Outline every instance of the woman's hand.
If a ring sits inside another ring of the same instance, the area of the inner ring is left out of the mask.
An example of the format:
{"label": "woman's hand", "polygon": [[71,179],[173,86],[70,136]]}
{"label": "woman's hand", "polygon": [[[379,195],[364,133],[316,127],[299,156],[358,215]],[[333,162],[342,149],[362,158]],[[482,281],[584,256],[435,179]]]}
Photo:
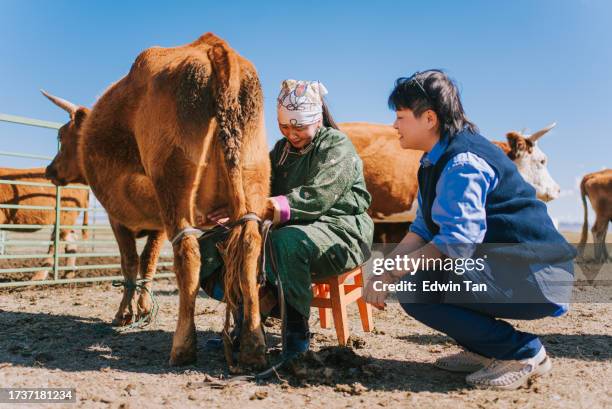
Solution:
{"label": "woman's hand", "polygon": [[229,208],[226,206],[215,209],[207,214],[207,218],[212,221],[217,223],[224,224],[229,220]]}
{"label": "woman's hand", "polygon": [[[228,205],[223,207],[217,208],[208,213],[207,216],[208,220],[212,221],[217,223],[224,224],[229,220],[229,209]],[[268,219],[272,220],[274,216],[274,201],[269,197],[266,201],[265,210],[264,208],[263,220]]]}
{"label": "woman's hand", "polygon": [[[372,275],[368,280],[364,288],[363,295],[366,302],[372,305],[380,310],[384,310],[386,305],[385,300],[388,296],[388,292],[382,284],[392,284],[398,281],[398,277],[393,276],[390,272],[386,272],[381,275]],[[378,291],[374,287],[374,282],[381,282],[377,285]]]}

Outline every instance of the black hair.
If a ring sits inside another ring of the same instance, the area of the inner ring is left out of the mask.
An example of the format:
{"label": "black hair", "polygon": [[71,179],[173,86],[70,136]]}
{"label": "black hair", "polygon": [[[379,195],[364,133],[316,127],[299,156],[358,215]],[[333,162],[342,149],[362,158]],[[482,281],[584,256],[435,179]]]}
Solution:
{"label": "black hair", "polygon": [[436,113],[440,126],[441,137],[447,135],[451,137],[465,129],[475,133],[479,132],[477,126],[468,119],[463,108],[456,83],[447,76],[442,70],[433,69],[422,72],[418,72],[409,77],[401,77],[396,80],[395,86],[388,99],[388,105],[391,110],[410,109],[417,118],[428,110],[432,110]]}
{"label": "black hair", "polygon": [[339,128],[331,114],[327,105],[326,100],[322,99],[322,117],[323,126],[328,127],[335,128],[333,129],[339,130]]}

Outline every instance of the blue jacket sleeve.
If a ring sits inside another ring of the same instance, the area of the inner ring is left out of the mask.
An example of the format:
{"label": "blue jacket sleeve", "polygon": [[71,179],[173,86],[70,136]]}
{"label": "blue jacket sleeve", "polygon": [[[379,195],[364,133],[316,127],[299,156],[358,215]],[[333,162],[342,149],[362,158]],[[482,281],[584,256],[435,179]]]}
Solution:
{"label": "blue jacket sleeve", "polygon": [[427,227],[422,215],[421,206],[422,201],[421,196],[419,191],[418,194],[418,205],[415,219],[410,226],[409,231],[414,233],[420,236],[424,241],[429,242],[432,240],[433,236]]}
{"label": "blue jacket sleeve", "polygon": [[496,187],[498,181],[495,172],[488,163],[474,153],[468,152],[458,154],[449,161],[436,185],[436,196],[432,208],[432,219],[440,228],[439,232],[430,240],[441,252],[452,257],[470,257],[473,251],[473,246],[460,246],[464,244],[471,244],[482,243],[487,229],[485,207],[487,194]]}

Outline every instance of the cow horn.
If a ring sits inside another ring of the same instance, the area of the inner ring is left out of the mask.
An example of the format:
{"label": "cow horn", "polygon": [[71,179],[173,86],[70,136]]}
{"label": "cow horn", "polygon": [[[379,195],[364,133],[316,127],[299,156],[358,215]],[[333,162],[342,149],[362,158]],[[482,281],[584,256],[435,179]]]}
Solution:
{"label": "cow horn", "polygon": [[58,106],[67,112],[71,115],[72,115],[77,111],[78,107],[78,106],[66,100],[52,95],[41,89],[41,93],[51,101]]}
{"label": "cow horn", "polygon": [[526,138],[532,142],[535,142],[545,134],[550,131],[550,130],[556,126],[556,123],[552,123],[546,127],[534,133],[528,137]]}

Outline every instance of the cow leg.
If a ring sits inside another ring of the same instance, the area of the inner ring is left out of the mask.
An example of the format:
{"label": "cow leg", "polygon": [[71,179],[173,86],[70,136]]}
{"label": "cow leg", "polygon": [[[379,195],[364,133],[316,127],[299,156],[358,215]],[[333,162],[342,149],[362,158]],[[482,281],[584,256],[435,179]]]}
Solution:
{"label": "cow leg", "polygon": [[[196,348],[197,344],[194,317],[195,303],[199,288],[199,272],[201,264],[199,247],[197,239],[192,235],[183,235],[173,243],[174,263],[174,269],[179,291],[179,310],[177,326],[173,337],[173,341],[169,364],[173,366],[195,363],[197,354]],[[159,164],[152,169],[154,173],[152,178],[157,195],[162,217],[168,237],[172,239],[181,231],[193,225],[193,216],[191,210],[196,181],[197,167],[187,159],[181,149],[175,148],[170,154],[163,165]]]}
{"label": "cow leg", "polygon": [[[68,242],[65,246],[64,250],[66,254],[73,254],[77,253],[78,249],[76,242],[76,235],[75,231],[71,230],[60,230],[60,240]],[[76,257],[72,256],[67,259],[66,266],[72,267],[72,269],[66,271],[64,278],[74,278],[76,270]]]}
{"label": "cow leg", "polygon": [[[44,269],[36,272],[35,273],[32,277],[31,280],[36,281],[47,280],[49,276],[49,270],[51,269]],[[46,261],[44,265],[43,266],[43,267],[47,267]]]}
{"label": "cow leg", "polygon": [[119,247],[121,259],[121,270],[126,284],[123,289],[123,296],[117,312],[112,322],[112,326],[124,326],[129,324],[133,321],[137,308],[136,304],[137,300],[137,294],[135,286],[138,272],[139,262],[136,246],[136,241],[133,232],[128,229],[124,226],[111,220],[111,226]]}
{"label": "cow leg", "polygon": [[32,276],[31,280],[37,281],[44,280],[48,279],[50,270],[53,265],[53,260],[54,260],[53,256],[55,247],[54,248],[55,232],[55,227],[50,236],[50,241],[51,243],[47,251],[48,257],[43,260],[42,267],[45,269],[38,271]]}
{"label": "cow leg", "polygon": [[595,259],[598,261],[603,262],[607,261],[608,257],[609,257],[605,241],[609,220],[603,217],[597,216],[596,220],[592,228],[592,232],[594,241]]}
{"label": "cow leg", "polygon": [[140,256],[140,278],[147,280],[152,280],[144,282],[144,287],[149,291],[142,290],[138,300],[138,317],[139,319],[151,313],[152,307],[152,302],[150,294],[153,285],[152,281],[155,274],[160,253],[166,237],[163,232],[154,232],[148,235],[146,244]]}
{"label": "cow leg", "polygon": [[[48,268],[37,272],[32,278],[32,280],[44,280],[48,278],[50,269],[53,265],[54,260],[53,255],[55,251],[55,228],[51,234],[50,239],[51,243],[48,249],[47,254],[50,256],[43,261],[43,267],[50,267]],[[60,235],[59,240],[69,242],[64,248],[66,254],[72,254],[77,252],[76,240],[75,232],[71,230],[60,230]],[[66,265],[74,268],[70,272],[69,270],[64,278],[70,278],[74,277],[76,262],[76,257],[70,257],[67,261]]]}
{"label": "cow leg", "polygon": [[374,230],[373,243],[380,243],[387,244],[400,243],[405,236],[408,232],[411,224],[411,222],[404,222],[380,223],[374,223]]}
{"label": "cow leg", "polygon": [[[173,339],[172,349],[169,363],[173,366],[184,365],[196,362],[196,348],[197,344],[194,317],[195,304],[196,298],[199,288],[199,280],[200,256],[197,239],[193,236],[185,236],[173,246],[174,252],[174,267],[179,289],[179,313],[177,325]],[[174,235],[180,231],[177,228]]]}
{"label": "cow leg", "polygon": [[243,295],[242,299],[243,305],[244,318],[242,326],[239,358],[239,363],[244,366],[263,367],[266,363],[266,347],[264,334],[261,325],[261,319],[259,301],[259,286],[257,277],[258,269],[258,262],[261,250],[261,243],[262,239],[256,222],[253,221],[245,223],[242,241],[242,245],[244,254],[242,275],[240,278],[240,288]]}

